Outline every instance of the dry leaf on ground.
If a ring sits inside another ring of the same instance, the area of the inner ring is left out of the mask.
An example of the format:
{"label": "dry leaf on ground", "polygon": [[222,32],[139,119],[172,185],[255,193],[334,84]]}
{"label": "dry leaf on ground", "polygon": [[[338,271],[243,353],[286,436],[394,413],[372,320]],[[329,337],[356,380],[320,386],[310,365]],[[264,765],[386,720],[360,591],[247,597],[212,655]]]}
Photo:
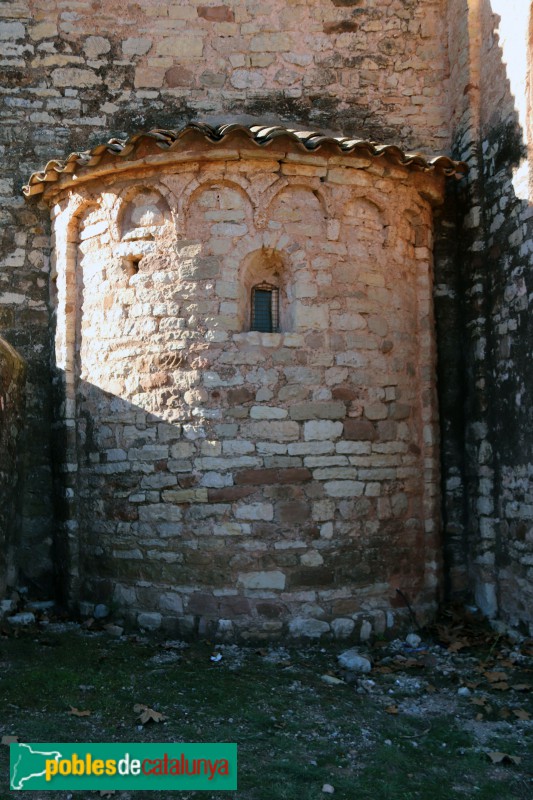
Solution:
{"label": "dry leaf on ground", "polygon": [[503,682],[507,680],[507,674],[503,672],[495,671],[488,671],[483,674],[490,683],[494,683]]}
{"label": "dry leaf on ground", "polygon": [[136,704],[133,709],[135,713],[139,715],[138,718],[143,726],[149,722],[154,722],[158,723],[163,721],[167,719],[167,716],[143,704]]}
{"label": "dry leaf on ground", "polygon": [[531,714],[525,710],[521,708],[517,709],[513,709],[512,712],[519,720],[527,720],[531,719]]}
{"label": "dry leaf on ground", "polygon": [[13,743],[17,743],[19,742],[19,738],[18,736],[10,735],[4,735],[1,740],[1,744],[4,745],[8,746]]}
{"label": "dry leaf on ground", "polygon": [[469,643],[459,641],[455,641],[450,644],[448,648],[448,651],[453,653],[458,652],[466,647],[470,646]]}
{"label": "dry leaf on ground", "polygon": [[83,711],[71,706],[69,711],[67,713],[71,715],[73,715],[77,717],[85,717],[90,716],[92,712],[89,710],[83,710]]}

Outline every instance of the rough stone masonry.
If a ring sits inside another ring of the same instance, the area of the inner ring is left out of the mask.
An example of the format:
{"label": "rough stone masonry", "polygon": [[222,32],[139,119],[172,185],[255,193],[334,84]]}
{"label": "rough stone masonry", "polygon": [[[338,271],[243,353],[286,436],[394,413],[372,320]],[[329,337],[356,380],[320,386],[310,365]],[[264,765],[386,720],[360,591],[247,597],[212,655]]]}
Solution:
{"label": "rough stone masonry", "polygon": [[[270,618],[274,635],[290,617],[318,619],[318,634],[339,617],[359,631],[362,610],[340,611],[316,592],[344,591],[363,562],[390,581],[372,584],[383,616],[394,563],[388,531],[404,528],[406,546],[397,568],[410,577],[423,616],[442,592],[451,598],[472,595],[485,612],[524,626],[531,624],[531,399],[529,286],[531,230],[527,178],[527,81],[515,79],[528,60],[529,42],[506,46],[507,21],[521,18],[520,30],[529,30],[529,4],[523,0],[294,0],[261,4],[251,0],[206,3],[178,0],[126,4],[118,17],[111,0],[17,1],[1,4],[0,32],[2,164],[0,182],[0,334],[26,364],[25,390],[7,413],[25,422],[23,432],[1,419],[19,463],[5,460],[9,486],[21,475],[1,536],[10,542],[10,578],[45,596],[56,590],[70,605],[109,598],[129,587],[120,603],[152,625],[178,616],[196,628],[202,620],[260,618],[256,609],[211,605],[208,611],[185,612],[193,593],[180,591],[173,572],[167,609],[149,571],[178,570],[159,556],[174,549],[152,535],[159,524],[173,526],[183,555],[184,530],[209,531],[240,594],[262,591],[277,602],[299,571],[327,572],[327,560],[309,533],[316,522],[317,541],[333,553],[336,540],[319,532],[331,522],[366,531],[337,558],[354,571],[349,580],[336,569],[332,586],[289,587],[290,603]],[[188,165],[105,174],[84,187],[76,209],[72,187],[56,199],[69,232],[50,274],[49,212],[44,203],[23,203],[19,187],[49,160],[148,128],[178,128],[196,117],[216,125],[235,122],[331,132],[432,154],[446,152],[469,163],[469,174],[441,200],[416,186],[416,171],[395,166],[388,175],[350,166],[345,155],[319,152],[277,168],[246,143],[246,159],[213,154]],[[280,283],[281,334],[253,334],[245,329],[250,291],[257,277],[268,275]],[[284,554],[270,546],[285,495],[294,503],[295,531],[308,530],[304,551]],[[343,246],[385,284],[361,283],[360,292],[380,301],[350,303],[340,265]],[[384,469],[415,469],[400,487],[356,475],[361,459],[380,455]],[[435,401],[419,389],[435,390],[431,297],[434,264],[442,482],[437,475]],[[387,371],[396,377],[407,364],[390,367],[402,347],[415,374],[398,382],[410,414],[396,420]],[[223,597],[216,557],[195,566],[197,594]],[[222,506],[221,523],[234,516],[241,533],[212,537],[213,518],[190,518],[192,508]],[[186,296],[167,299],[170,287],[145,285],[147,273],[177,275]],[[124,471],[115,492],[104,471],[114,464],[145,463],[146,475]],[[275,587],[251,588],[237,582],[251,572],[281,574]],[[149,469],[165,461],[177,483],[149,488]],[[223,237],[232,243],[241,281],[231,297],[230,253],[215,250]],[[206,180],[212,169],[215,188],[188,198],[182,180]],[[140,519],[158,504],[181,509],[180,519]],[[334,520],[313,518],[319,488],[334,508]],[[332,395],[360,373],[360,398]],[[179,440],[159,441],[159,424],[182,425]],[[268,189],[274,174],[287,182],[277,207]],[[239,362],[237,353],[250,347],[260,354],[261,366]],[[336,184],[335,170],[351,170],[362,184]],[[117,343],[130,337],[147,345],[142,357]],[[432,442],[426,442],[419,422],[431,406]],[[227,452],[228,442],[246,440],[256,448],[249,453]],[[352,483],[353,496],[334,497],[330,484]],[[286,382],[295,384],[307,397],[278,397]],[[236,517],[247,504],[272,520]],[[413,258],[427,272],[425,285],[414,282]],[[211,467],[225,459],[252,459],[221,471]],[[293,449],[308,442],[332,452],[298,453]],[[152,348],[158,343],[171,360],[157,366]],[[326,382],[330,369],[349,372],[338,384]],[[231,490],[242,494],[213,503],[208,495]],[[427,526],[438,530],[442,514],[443,542],[431,541]],[[187,425],[204,429],[206,437],[186,438]],[[246,553],[247,541],[263,542],[265,552]],[[370,453],[337,452],[355,441]],[[246,399],[229,393],[251,386],[257,395]],[[282,438],[251,434],[252,430],[284,431]],[[213,418],[217,390],[225,421]],[[405,444],[421,452],[378,452]],[[224,474],[234,485],[208,486]],[[138,442],[127,438],[139,426],[146,425]],[[108,296],[109,309],[98,306],[98,291]],[[255,417],[263,408],[273,408],[271,420]],[[337,459],[336,463],[303,463],[312,458]],[[169,462],[193,465],[188,475]],[[376,380],[365,380],[369,365],[375,366]],[[429,548],[418,549],[422,527]],[[187,373],[192,386],[173,383]],[[191,422],[177,417],[200,409]],[[315,565],[300,562],[315,550]],[[355,363],[335,363],[349,352]],[[215,426],[234,425],[221,437]],[[137,407],[140,421],[125,422]],[[186,331],[199,331],[204,347]],[[364,516],[347,511],[358,502]],[[129,575],[118,581],[118,563]],[[116,339],[102,335],[108,323]],[[429,330],[414,329],[424,317]]]}
{"label": "rough stone masonry", "polygon": [[[117,156],[98,147],[89,158],[31,179],[28,191],[43,189],[53,215],[53,298],[56,308],[56,367],[64,387],[65,479],[64,559],[70,594],[84,603],[113,601],[125,616],[145,627],[258,638],[288,631],[295,635],[382,633],[394,624],[399,587],[410,596],[422,620],[435,611],[439,582],[438,480],[434,348],[431,294],[432,205],[442,200],[444,174],[460,168],[447,158],[430,163],[366,145],[322,137],[319,149],[309,136],[236,125],[221,130],[193,125],[177,133],[161,153],[163,133],[134,137]],[[262,333],[251,326],[252,289],[257,284],[275,287],[280,303],[279,330]]]}

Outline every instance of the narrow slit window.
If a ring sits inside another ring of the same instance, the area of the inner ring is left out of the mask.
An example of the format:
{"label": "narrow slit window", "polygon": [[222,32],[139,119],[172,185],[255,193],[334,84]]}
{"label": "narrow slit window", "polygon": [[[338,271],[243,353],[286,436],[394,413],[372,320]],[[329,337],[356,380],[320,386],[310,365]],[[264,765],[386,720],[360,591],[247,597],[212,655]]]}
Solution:
{"label": "narrow slit window", "polygon": [[251,306],[251,330],[263,332],[277,332],[279,327],[279,288],[267,283],[262,283],[252,287]]}

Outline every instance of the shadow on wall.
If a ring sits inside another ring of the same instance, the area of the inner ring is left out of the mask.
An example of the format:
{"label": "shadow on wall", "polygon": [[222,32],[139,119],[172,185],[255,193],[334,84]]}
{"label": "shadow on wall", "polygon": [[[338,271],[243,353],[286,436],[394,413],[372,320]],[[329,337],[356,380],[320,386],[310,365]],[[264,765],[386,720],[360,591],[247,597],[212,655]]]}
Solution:
{"label": "shadow on wall", "polygon": [[4,340],[0,337],[0,598],[4,595],[7,586],[15,583],[14,551],[18,538],[18,527],[20,523],[18,503],[20,496],[20,474],[21,462],[17,445],[23,424],[24,402],[25,365],[18,353]]}
{"label": "shadow on wall", "polygon": [[[346,399],[323,405],[331,419],[305,422],[292,419],[245,421],[255,406],[254,393],[242,386],[213,392],[204,417],[172,423],[167,419],[84,381],[78,381],[78,464],[57,470],[70,485],[63,489],[62,530],[57,539],[58,561],[69,596],[80,600],[81,613],[91,613],[94,603],[106,603],[132,625],[190,635],[277,637],[289,627],[293,635],[359,637],[367,631],[378,635],[409,620],[404,596],[410,599],[422,624],[435,611],[424,585],[424,536],[417,503],[402,480],[391,480],[379,498],[357,481],[316,480],[317,471],[304,466],[303,453],[339,452],[368,454],[374,440],[387,441],[388,435],[378,424],[352,438],[345,423]],[[349,456],[315,456],[307,463],[346,465],[329,469],[332,478],[355,478]],[[252,438],[235,440],[236,420]],[[297,418],[304,404],[297,404],[290,413]],[[260,337],[282,338],[280,334],[251,334]],[[352,496],[334,497],[349,490]],[[357,462],[368,462],[364,455]]]}
{"label": "shadow on wall", "polygon": [[[479,36],[458,43],[471,54],[465,72],[452,74],[456,95],[455,155],[470,162],[469,180],[459,188],[459,199],[448,204],[448,217],[443,217],[437,244],[435,298],[439,349],[439,389],[442,426],[442,447],[447,570],[452,594],[473,590],[476,602],[489,617],[499,615],[513,624],[533,625],[532,564],[533,454],[533,366],[530,355],[533,342],[533,324],[529,308],[533,282],[530,265],[533,248],[533,213],[529,200],[527,125],[531,115],[529,68],[531,57],[527,31],[531,26],[530,9],[523,4],[485,0],[477,7],[456,9],[464,39],[467,23]],[[460,239],[453,234],[459,208]],[[523,24],[517,21],[516,13],[524,14]]]}

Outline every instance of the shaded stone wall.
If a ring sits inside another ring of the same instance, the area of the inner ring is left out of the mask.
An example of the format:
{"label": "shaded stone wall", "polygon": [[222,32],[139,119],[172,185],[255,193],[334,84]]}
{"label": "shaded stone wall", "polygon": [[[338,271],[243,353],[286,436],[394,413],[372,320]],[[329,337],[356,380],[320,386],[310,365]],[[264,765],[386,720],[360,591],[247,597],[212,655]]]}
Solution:
{"label": "shaded stone wall", "polygon": [[2,113],[0,117],[0,333],[21,352],[28,365],[27,404],[27,476],[23,506],[23,541],[33,559],[22,558],[24,571],[44,591],[50,591],[51,567],[50,551],[56,514],[63,518],[66,498],[59,494],[53,502],[50,438],[60,452],[64,444],[53,431],[50,370],[50,315],[48,305],[49,253],[48,213],[36,205],[24,205],[19,190],[31,172],[50,160],[109,137],[155,126],[176,126],[195,116],[223,121],[249,117],[329,129],[434,152],[448,150],[446,36],[442,0],[400,0],[339,3],[328,0],[260,3],[235,1],[213,5],[189,1],[131,3],[119,8],[109,0],[73,0],[67,6],[54,0],[13,0],[2,7],[0,39]]}
{"label": "shaded stone wall", "polygon": [[[515,57],[528,55],[502,47],[499,34],[507,27],[528,31],[527,2],[457,0],[329,1],[258,4],[235,2],[213,5],[182,2],[129,4],[119,16],[111,2],[42,3],[17,0],[2,10],[0,40],[3,73],[1,131],[0,332],[28,362],[27,410],[28,438],[26,486],[22,506],[25,553],[19,564],[37,584],[46,588],[55,511],[71,525],[70,495],[58,495],[58,510],[53,507],[50,437],[52,427],[48,295],[48,214],[42,207],[23,205],[18,189],[30,172],[54,157],[108,137],[158,125],[173,127],[191,118],[285,120],[432,151],[449,150],[472,166],[469,179],[456,195],[451,193],[439,222],[436,288],[443,442],[445,548],[450,594],[466,595],[472,587],[483,610],[529,624],[531,603],[530,450],[529,274],[531,227],[527,195],[528,165],[525,160],[527,93],[517,83]],[[57,463],[70,448],[68,432],[63,431]]]}
{"label": "shaded stone wall", "polygon": [[14,550],[18,540],[18,530],[20,510],[19,496],[20,486],[19,477],[20,465],[20,432],[23,424],[24,408],[24,390],[25,368],[18,354],[0,337],[0,596],[4,593],[7,585],[12,585],[15,579],[14,564]]}
{"label": "shaded stone wall", "polygon": [[[481,85],[482,97],[481,145],[483,152],[484,205],[488,283],[488,313],[489,327],[487,350],[490,360],[490,372],[487,384],[488,424],[492,432],[492,468],[495,472],[492,502],[479,509],[481,514],[494,518],[487,535],[494,558],[493,571],[498,613],[513,624],[520,623],[531,632],[533,627],[533,446],[531,435],[533,416],[533,375],[531,361],[533,334],[530,305],[533,288],[531,269],[533,249],[533,218],[528,171],[528,118],[532,109],[526,98],[526,73],[528,58],[529,3],[495,3],[484,5],[482,60],[492,66]],[[516,27],[524,33],[517,47]]]}
{"label": "shaded stone wall", "polygon": [[[445,527],[451,571],[451,592],[471,594],[485,613],[531,628],[533,544],[532,532],[531,373],[530,267],[532,249],[532,216],[529,197],[528,120],[531,110],[527,94],[529,3],[486,1],[477,4],[456,0],[450,6],[451,101],[455,131],[455,156],[468,160],[472,169],[449,210],[459,224],[459,236],[452,234],[448,219],[441,227],[441,241],[449,240],[437,260],[437,319],[441,318],[441,405],[444,410]],[[459,359],[454,353],[457,340],[457,326],[450,337],[445,331],[446,317],[458,321],[463,343]],[[456,390],[449,383],[452,375],[458,383]]]}
{"label": "shaded stone wall", "polygon": [[[439,579],[438,483],[432,304],[432,199],[439,201],[442,180],[384,164],[324,153],[309,155],[276,143],[263,152],[235,149],[231,142],[210,148],[190,142],[173,165],[72,190],[54,205],[55,268],[57,291],[57,363],[63,375],[70,442],[63,471],[72,500],[66,531],[72,597],[118,605],[129,618],[147,627],[178,627],[183,632],[273,636],[284,632],[314,636],[332,631],[337,636],[384,631],[406,612],[397,588],[407,594],[422,620],[435,610]],[[264,279],[280,289],[280,333],[250,332],[250,289]]]}

